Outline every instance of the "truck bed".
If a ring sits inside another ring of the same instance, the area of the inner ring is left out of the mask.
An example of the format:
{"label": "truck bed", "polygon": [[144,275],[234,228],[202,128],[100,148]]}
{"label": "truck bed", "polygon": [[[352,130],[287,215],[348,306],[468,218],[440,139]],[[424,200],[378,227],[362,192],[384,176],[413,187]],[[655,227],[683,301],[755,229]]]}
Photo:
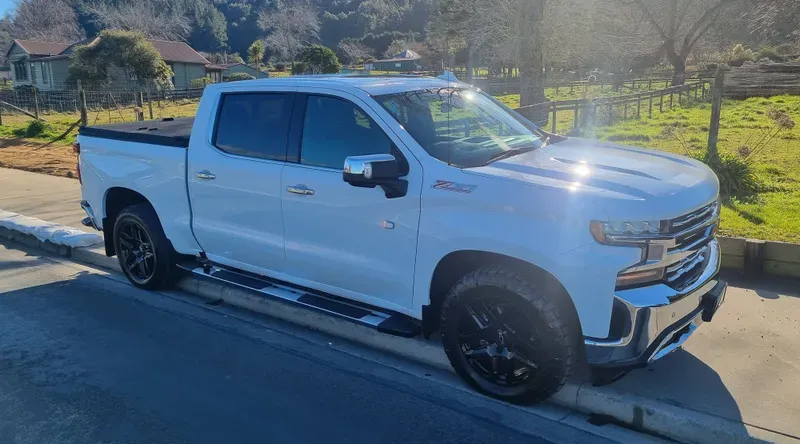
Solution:
{"label": "truck bed", "polygon": [[187,118],[166,118],[158,120],[152,120],[83,127],[79,128],[79,134],[85,136],[143,143],[176,147],[188,148],[194,117]]}

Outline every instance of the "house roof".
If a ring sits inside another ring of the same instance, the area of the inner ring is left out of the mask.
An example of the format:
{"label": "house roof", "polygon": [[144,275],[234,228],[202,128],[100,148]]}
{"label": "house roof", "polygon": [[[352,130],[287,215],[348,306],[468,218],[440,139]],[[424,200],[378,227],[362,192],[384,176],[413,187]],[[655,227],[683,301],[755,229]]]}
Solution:
{"label": "house roof", "polygon": [[209,64],[204,67],[209,70],[214,70],[223,71],[229,67],[224,64]]}
{"label": "house roof", "polygon": [[[210,65],[208,60],[184,42],[168,41],[149,39],[148,40],[160,54],[162,58],[165,62],[178,62],[180,63]],[[81,42],[69,44],[65,43],[44,42],[16,39],[13,41],[21,47],[32,56],[45,56],[53,59],[58,58],[65,58],[70,55],[75,45],[88,43],[86,42]],[[94,44],[97,40],[96,38],[87,44]]]}
{"label": "house roof", "polygon": [[[32,56],[46,56],[57,55],[69,47],[71,45],[66,43],[46,42],[18,39],[14,39],[13,43],[18,45]],[[11,48],[6,53],[10,52]]]}
{"label": "house roof", "polygon": [[163,60],[167,62],[180,62],[184,63],[209,65],[211,63],[208,60],[184,42],[168,41],[148,39],[159,52]]}
{"label": "house roof", "polygon": [[379,60],[375,62],[385,62],[404,61],[408,61],[421,59],[421,55],[411,50],[407,49],[395,54],[391,58]]}

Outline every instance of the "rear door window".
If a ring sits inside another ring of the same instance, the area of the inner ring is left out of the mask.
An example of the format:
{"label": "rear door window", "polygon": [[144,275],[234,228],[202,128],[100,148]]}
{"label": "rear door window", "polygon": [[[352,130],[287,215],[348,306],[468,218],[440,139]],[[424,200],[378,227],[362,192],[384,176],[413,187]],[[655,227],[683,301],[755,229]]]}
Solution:
{"label": "rear door window", "polygon": [[214,146],[227,153],[249,157],[281,161],[285,161],[293,95],[286,93],[248,93],[244,94],[227,94],[223,95],[218,115],[213,141]]}

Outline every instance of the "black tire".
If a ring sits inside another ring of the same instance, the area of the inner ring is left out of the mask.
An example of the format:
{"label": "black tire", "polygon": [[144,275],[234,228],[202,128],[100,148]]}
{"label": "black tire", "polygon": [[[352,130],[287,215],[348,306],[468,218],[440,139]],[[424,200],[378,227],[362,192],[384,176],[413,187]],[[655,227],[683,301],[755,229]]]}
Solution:
{"label": "black tire", "polygon": [[[448,293],[441,309],[441,332],[444,349],[453,368],[467,383],[484,394],[518,404],[530,404],[544,401],[559,390],[572,373],[579,351],[577,341],[580,331],[576,316],[556,301],[569,296],[562,294],[546,294],[544,285],[538,285],[526,279],[520,274],[504,268],[480,268],[463,277]],[[483,337],[494,334],[491,327],[499,326],[497,340],[503,346],[480,346],[491,341]],[[468,346],[462,341],[474,341],[479,337],[479,347]],[[491,314],[491,319],[485,327],[480,325],[486,317],[484,313]],[[464,334],[465,326],[478,328],[473,332]],[[472,306],[477,305],[487,310],[479,314]],[[497,370],[499,366],[504,366],[505,375],[500,375]],[[506,350],[506,355],[497,355],[498,350]],[[488,361],[492,369],[486,369]]]}
{"label": "black tire", "polygon": [[[122,210],[115,221],[113,240],[115,249],[122,271],[133,285],[143,289],[152,290],[170,287],[174,282],[175,275],[174,262],[175,255],[171,245],[166,236],[154,209],[148,204],[136,204]],[[136,248],[128,248],[131,230],[137,227],[142,230],[139,237],[143,238],[145,243],[150,245],[140,257],[146,258],[144,267],[140,268],[141,262],[131,265],[132,258],[138,261],[134,255],[128,254]]]}

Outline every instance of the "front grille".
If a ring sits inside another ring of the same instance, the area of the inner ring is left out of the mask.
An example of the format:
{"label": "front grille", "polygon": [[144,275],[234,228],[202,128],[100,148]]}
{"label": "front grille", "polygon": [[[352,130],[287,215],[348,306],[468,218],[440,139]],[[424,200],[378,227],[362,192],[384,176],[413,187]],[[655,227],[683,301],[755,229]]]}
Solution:
{"label": "front grille", "polygon": [[719,202],[716,201],[690,213],[669,221],[669,233],[675,236],[675,245],[668,249],[668,255],[673,254],[683,256],[680,260],[667,267],[665,271],[665,282],[671,287],[679,291],[684,289],[691,285],[700,277],[708,262],[710,254],[709,244],[714,237],[719,221]]}
{"label": "front grille", "polygon": [[690,254],[682,260],[666,268],[665,273],[665,281],[671,287],[679,291],[684,289],[689,286],[697,280],[704,270],[710,256],[710,250],[708,244],[700,249]]}

